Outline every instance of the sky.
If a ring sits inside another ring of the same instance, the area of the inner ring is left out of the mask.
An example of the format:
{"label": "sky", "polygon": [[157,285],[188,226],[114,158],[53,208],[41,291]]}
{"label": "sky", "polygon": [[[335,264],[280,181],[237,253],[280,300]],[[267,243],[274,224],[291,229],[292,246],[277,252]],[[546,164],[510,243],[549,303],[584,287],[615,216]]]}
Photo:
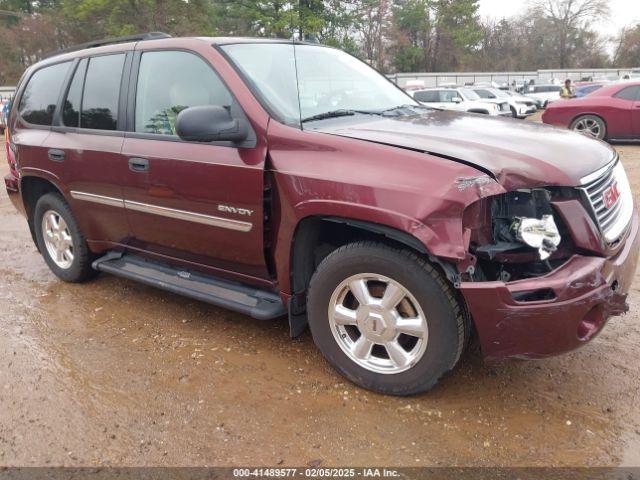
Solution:
{"label": "sky", "polygon": [[[604,35],[609,36],[614,36],[624,27],[635,23],[640,22],[640,0],[609,0],[610,12],[610,19],[599,21],[592,26]],[[516,15],[522,12],[531,4],[531,0],[479,0],[479,10],[482,17],[499,19]]]}

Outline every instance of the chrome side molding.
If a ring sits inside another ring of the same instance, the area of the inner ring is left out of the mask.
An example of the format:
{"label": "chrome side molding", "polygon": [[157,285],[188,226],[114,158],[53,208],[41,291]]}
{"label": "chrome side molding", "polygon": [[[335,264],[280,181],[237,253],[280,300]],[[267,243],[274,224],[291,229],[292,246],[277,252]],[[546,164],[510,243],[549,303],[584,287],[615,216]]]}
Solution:
{"label": "chrome side molding", "polygon": [[133,210],[156,215],[218,227],[244,232],[249,232],[252,228],[252,223],[208,215],[165,207],[127,200],[124,200],[125,208]]}
{"label": "chrome side molding", "polygon": [[124,208],[124,200],[122,199],[89,193],[77,191],[71,191],[70,194],[72,198],[79,200],[87,201],[100,204],[117,207]]}
{"label": "chrome side molding", "polygon": [[77,191],[70,191],[71,197],[77,200],[86,201],[115,207],[124,208],[145,213],[217,227],[236,231],[245,232],[251,231],[253,224],[248,222],[225,218],[193,212],[175,209],[139,202],[121,199],[95,194]]}

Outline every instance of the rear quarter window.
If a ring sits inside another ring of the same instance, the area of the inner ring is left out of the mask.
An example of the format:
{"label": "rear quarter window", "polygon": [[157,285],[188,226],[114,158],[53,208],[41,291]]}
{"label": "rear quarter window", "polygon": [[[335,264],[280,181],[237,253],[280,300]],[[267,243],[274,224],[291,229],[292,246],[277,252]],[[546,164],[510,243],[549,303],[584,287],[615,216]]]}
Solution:
{"label": "rear quarter window", "polygon": [[65,62],[37,70],[31,77],[21,96],[20,103],[18,109],[20,116],[26,121],[32,124],[50,126],[52,122],[59,96],[71,62]]}
{"label": "rear quarter window", "polygon": [[640,86],[630,86],[620,90],[612,96],[626,100],[634,101],[640,98]]}

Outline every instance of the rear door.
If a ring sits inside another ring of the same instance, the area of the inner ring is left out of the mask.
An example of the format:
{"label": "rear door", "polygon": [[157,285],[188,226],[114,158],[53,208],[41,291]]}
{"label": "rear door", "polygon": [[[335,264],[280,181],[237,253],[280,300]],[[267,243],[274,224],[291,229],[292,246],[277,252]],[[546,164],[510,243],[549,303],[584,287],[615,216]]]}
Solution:
{"label": "rear door", "polygon": [[130,233],[124,208],[121,185],[127,170],[126,163],[121,154],[124,137],[124,114],[121,104],[127,69],[129,54],[119,52],[79,59],[74,62],[68,86],[63,93],[61,107],[57,111],[50,134],[43,143],[43,149],[47,151],[50,164],[55,167],[61,182],[68,189],[72,208],[89,243],[104,243],[103,247],[107,248],[113,244],[125,244]]}
{"label": "rear door", "polygon": [[129,163],[124,192],[127,213],[132,229],[132,247],[157,257],[208,270],[215,274],[233,278],[267,279],[268,275],[264,253],[263,220],[265,143],[258,143],[253,131],[248,140],[239,145],[228,142],[196,143],[183,141],[176,135],[175,126],[178,113],[186,107],[209,105],[223,106],[236,115],[243,115],[242,109],[209,61],[196,53],[182,50],[151,50],[137,51],[132,72],[129,124],[123,151]]}

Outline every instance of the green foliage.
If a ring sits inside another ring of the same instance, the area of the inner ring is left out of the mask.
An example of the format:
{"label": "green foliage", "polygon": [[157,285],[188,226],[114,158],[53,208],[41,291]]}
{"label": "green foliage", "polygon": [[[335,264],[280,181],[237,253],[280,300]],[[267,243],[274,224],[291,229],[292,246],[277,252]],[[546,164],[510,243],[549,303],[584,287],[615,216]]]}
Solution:
{"label": "green foliage", "polygon": [[266,1],[240,0],[221,0],[213,4],[213,26],[216,33],[234,36],[245,35],[287,38],[292,36],[294,23],[297,19],[297,13],[293,8],[292,2],[281,0]]}
{"label": "green foliage", "polygon": [[393,55],[395,68],[401,71],[420,71],[451,70],[458,67],[462,58],[475,50],[482,37],[482,29],[478,17],[478,0],[396,0],[393,10],[396,45]]}
{"label": "green foliage", "polygon": [[424,57],[424,53],[421,48],[411,45],[401,45],[396,48],[393,62],[396,71],[403,72],[415,72],[420,70],[420,66]]}
{"label": "green foliage", "polygon": [[98,38],[102,36],[117,36],[149,31],[163,31],[177,35],[205,35],[213,33],[211,22],[211,5],[205,0],[61,0],[63,16],[75,29],[75,36]]}

